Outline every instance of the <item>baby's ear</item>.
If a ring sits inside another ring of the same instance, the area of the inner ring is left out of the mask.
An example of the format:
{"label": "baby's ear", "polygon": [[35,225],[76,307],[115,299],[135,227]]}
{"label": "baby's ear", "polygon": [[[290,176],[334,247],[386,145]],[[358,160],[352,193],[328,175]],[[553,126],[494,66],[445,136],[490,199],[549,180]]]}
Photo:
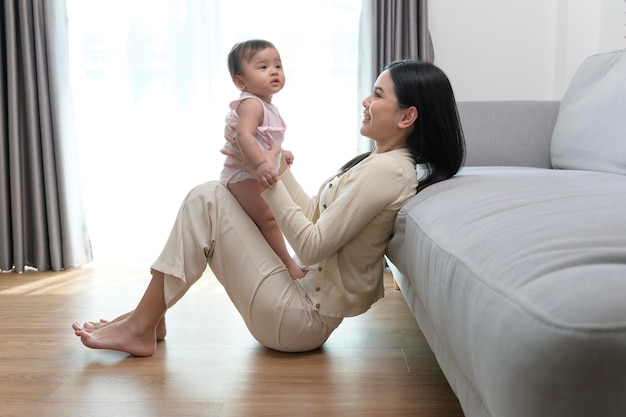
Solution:
{"label": "baby's ear", "polygon": [[246,87],[244,80],[238,75],[236,75],[232,77],[232,80],[236,87],[242,91],[243,91],[247,88]]}

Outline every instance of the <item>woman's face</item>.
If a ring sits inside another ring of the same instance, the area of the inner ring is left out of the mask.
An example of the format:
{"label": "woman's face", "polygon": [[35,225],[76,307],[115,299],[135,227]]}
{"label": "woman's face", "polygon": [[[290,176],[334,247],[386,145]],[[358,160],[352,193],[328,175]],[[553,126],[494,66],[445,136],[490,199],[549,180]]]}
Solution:
{"label": "woman's face", "polygon": [[360,130],[361,134],[377,142],[377,148],[382,143],[389,141],[397,141],[399,137],[405,137],[405,130],[401,126],[401,122],[406,110],[399,107],[394,85],[388,69],[380,74],[375,83],[372,93],[363,100],[364,111],[362,125]]}

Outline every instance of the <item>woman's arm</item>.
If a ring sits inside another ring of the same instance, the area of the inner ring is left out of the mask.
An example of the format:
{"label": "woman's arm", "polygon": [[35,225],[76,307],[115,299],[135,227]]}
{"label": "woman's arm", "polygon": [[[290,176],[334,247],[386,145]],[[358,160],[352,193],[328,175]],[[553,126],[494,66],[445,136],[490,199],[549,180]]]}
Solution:
{"label": "woman's arm", "polygon": [[284,235],[300,259],[306,264],[315,264],[338,250],[353,238],[386,209],[398,201],[404,201],[407,181],[405,173],[400,166],[388,158],[377,157],[372,159],[367,166],[353,168],[348,178],[343,181],[335,198],[316,222],[310,221],[293,201],[284,185],[280,182],[264,191],[262,195],[270,207]]}
{"label": "woman's arm", "polygon": [[[293,176],[283,157],[281,159],[281,165],[279,171],[280,177],[278,178],[284,182],[289,194],[296,203],[303,211],[306,217],[312,220],[317,219],[318,210],[317,203],[318,201],[316,197],[312,198],[307,194]],[[254,164],[247,161],[243,155],[230,149],[224,148],[220,152],[240,162],[228,162],[225,164],[227,167],[239,170],[241,169],[254,173]],[[280,156],[281,148],[276,148],[269,151],[262,150],[268,161]],[[224,135],[229,142],[234,143],[234,138],[227,135]],[[266,188],[270,185],[263,185]]]}
{"label": "woman's arm", "polygon": [[280,177],[281,182],[285,187],[291,198],[302,210],[305,217],[312,221],[316,221],[319,216],[319,200],[317,195],[313,196],[313,197],[307,193],[297,181],[290,169],[284,172]]}

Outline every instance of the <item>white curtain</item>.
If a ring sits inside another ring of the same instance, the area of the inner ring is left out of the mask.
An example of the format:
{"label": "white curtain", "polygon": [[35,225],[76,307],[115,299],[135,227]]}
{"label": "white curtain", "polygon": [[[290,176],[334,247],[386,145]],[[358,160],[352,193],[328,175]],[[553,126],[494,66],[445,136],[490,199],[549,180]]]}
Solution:
{"label": "white curtain", "polygon": [[287,78],[286,87],[273,98],[288,126],[284,147],[295,153],[294,173],[311,194],[316,193],[318,185],[357,152],[358,131],[355,120],[359,119],[357,84],[357,61],[360,0],[320,0],[305,2],[278,0],[271,2],[220,0],[68,0],[71,82],[74,98],[83,187],[89,229],[96,261],[151,260],[157,256],[184,195],[193,185],[217,178],[222,167],[223,121],[230,101],[239,96],[227,72],[226,55],[235,42],[251,38],[262,38],[272,41],[281,53]]}

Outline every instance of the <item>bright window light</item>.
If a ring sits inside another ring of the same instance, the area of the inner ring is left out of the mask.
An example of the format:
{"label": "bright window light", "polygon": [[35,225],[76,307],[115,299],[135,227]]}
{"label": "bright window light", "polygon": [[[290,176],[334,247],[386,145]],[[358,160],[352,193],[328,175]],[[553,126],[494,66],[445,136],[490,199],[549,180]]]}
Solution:
{"label": "bright window light", "polygon": [[357,121],[359,117],[357,82],[358,31],[361,0],[318,0],[306,2],[279,0],[271,2],[220,0],[193,1],[173,0],[68,0],[71,75],[86,214],[96,261],[150,261],[158,256],[183,197],[193,185],[218,178],[221,170],[224,120],[229,103],[240,94],[231,81],[226,67],[226,56],[234,43],[251,38],[262,38],[272,41],[280,51],[286,74],[286,87],[273,98],[288,126],[284,147],[295,153],[294,174],[311,195],[316,193],[318,185],[357,152]]}

